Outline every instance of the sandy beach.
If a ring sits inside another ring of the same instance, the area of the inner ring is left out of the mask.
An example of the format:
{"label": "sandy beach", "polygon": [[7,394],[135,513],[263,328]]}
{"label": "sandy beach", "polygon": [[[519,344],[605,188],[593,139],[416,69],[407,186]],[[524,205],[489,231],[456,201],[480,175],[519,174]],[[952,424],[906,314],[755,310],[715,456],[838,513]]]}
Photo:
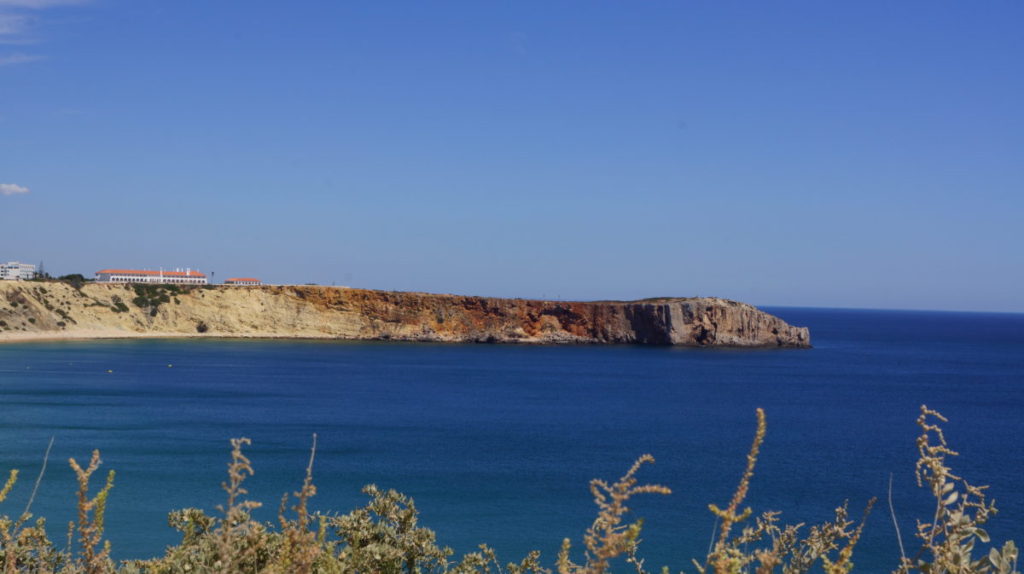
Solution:
{"label": "sandy beach", "polygon": [[327,335],[278,333],[254,334],[226,333],[208,333],[152,332],[139,333],[113,329],[97,330],[86,330],[42,332],[0,332],[0,344],[57,341],[115,339],[158,339],[181,338],[232,339],[306,339],[310,340],[331,339],[344,339],[339,337]]}

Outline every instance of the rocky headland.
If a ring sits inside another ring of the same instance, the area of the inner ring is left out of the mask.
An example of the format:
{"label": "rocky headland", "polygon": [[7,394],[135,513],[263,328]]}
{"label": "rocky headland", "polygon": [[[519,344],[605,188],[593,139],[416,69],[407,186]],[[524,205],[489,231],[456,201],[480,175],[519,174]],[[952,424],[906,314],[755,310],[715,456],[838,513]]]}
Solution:
{"label": "rocky headland", "polygon": [[795,327],[748,304],[717,298],[662,298],[632,301],[567,302],[384,291],[316,286],[261,286],[257,287],[88,284],[77,286],[62,282],[0,282],[0,341],[77,338],[193,337],[250,337],[553,344],[558,343],[610,343],[712,347],[810,347],[809,331],[804,327]]}

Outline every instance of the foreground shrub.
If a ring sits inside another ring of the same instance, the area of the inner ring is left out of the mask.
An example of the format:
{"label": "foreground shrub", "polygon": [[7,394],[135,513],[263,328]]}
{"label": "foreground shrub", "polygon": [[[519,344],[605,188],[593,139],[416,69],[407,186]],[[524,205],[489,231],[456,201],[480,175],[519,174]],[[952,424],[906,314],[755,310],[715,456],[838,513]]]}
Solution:
{"label": "foreground shrub", "polygon": [[[102,488],[90,497],[90,479],[102,463],[96,450],[85,468],[69,460],[77,478],[77,521],[69,524],[67,547],[59,550],[47,535],[44,518],[31,522],[31,500],[16,520],[0,514],[0,574],[168,574],[172,573],[351,574],[554,574],[542,564],[539,552],[533,551],[519,562],[502,565],[494,551],[486,545],[454,562],[451,548],[438,546],[434,532],[419,525],[414,500],[397,492],[370,485],[362,489],[370,502],[346,515],[311,514],[307,505],[316,492],[313,477],[316,436],[300,490],[282,497],[276,524],[254,521],[250,513],[262,504],[247,499],[244,482],[254,471],[243,450],[251,441],[233,438],[227,481],[222,484],[227,499],[214,516],[192,507],[169,513],[169,524],[181,534],[181,542],[169,548],[163,557],[112,563],[110,542],[103,539],[105,507],[115,474],[110,472]],[[846,503],[836,509],[834,520],[809,527],[779,524],[779,512],[766,512],[754,517],[751,508],[742,508],[766,432],[765,414],[758,408],[756,433],[738,486],[725,508],[708,505],[716,521],[716,538],[706,558],[692,563],[699,573],[732,574],[802,573],[818,567],[829,574],[844,574],[854,570],[853,553],[875,500],[869,502],[859,523],[850,519]],[[982,526],[997,509],[981,488],[954,474],[947,459],[957,455],[948,445],[939,423],[947,421],[939,413],[921,406],[916,475],[919,486],[928,488],[935,501],[934,515],[927,521],[918,520],[915,534],[920,548],[908,558],[897,528],[901,555],[894,573],[1017,574],[1018,550],[1012,541],[994,547]],[[558,574],[603,574],[621,565],[639,574],[647,574],[639,549],[642,521],[629,521],[629,500],[638,494],[671,494],[666,486],[639,483],[636,474],[655,459],[645,454],[615,483],[594,479],[589,486],[599,512],[584,535],[582,559],[574,560],[572,543],[566,538],[554,564]],[[12,470],[0,491],[2,504],[18,480],[18,471]]]}

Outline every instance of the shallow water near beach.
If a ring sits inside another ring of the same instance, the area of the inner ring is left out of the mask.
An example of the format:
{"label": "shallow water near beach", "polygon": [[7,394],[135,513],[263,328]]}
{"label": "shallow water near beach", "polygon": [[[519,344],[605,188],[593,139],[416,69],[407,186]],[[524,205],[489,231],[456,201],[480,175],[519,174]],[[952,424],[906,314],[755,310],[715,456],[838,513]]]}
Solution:
{"label": "shallow water near beach", "polygon": [[795,325],[809,326],[815,348],[808,350],[698,350],[657,347],[464,345],[306,341],[146,340],[54,342],[0,345],[0,472],[20,467],[23,477],[0,513],[17,515],[24,506],[51,436],[56,439],[32,512],[49,517],[50,536],[62,544],[74,504],[74,480],[66,459],[86,460],[94,447],[103,451],[104,468],[118,471],[109,504],[107,529],[117,558],[151,557],[179,538],[166,524],[167,511],[192,505],[213,511],[221,501],[230,437],[249,436],[256,474],[247,482],[252,497],[265,503],[261,517],[272,520],[282,494],[299,488],[313,432],[318,434],[315,507],[344,513],[365,501],[359,487],[370,482],[415,497],[422,524],[436,530],[439,541],[464,554],[486,541],[508,562],[537,547],[550,566],[563,537],[578,541],[595,514],[586,484],[593,477],[617,479],[639,454],[652,453],[658,462],[640,472],[641,479],[670,486],[673,495],[639,497],[630,506],[645,520],[642,548],[649,570],[667,564],[677,571],[706,553],[714,524],[707,503],[726,504],[742,470],[755,427],[754,408],[765,407],[769,430],[747,503],[757,511],[779,509],[785,522],[821,522],[847,499],[856,518],[870,497],[880,498],[854,556],[858,571],[890,571],[900,555],[886,499],[891,474],[895,507],[908,551],[913,547],[914,517],[929,518],[929,497],[913,480],[917,409],[923,402],[949,416],[947,438],[962,455],[953,460],[954,469],[990,490],[1001,511],[987,527],[994,540],[1024,539],[1024,344],[1024,315],[799,309],[768,309]]}

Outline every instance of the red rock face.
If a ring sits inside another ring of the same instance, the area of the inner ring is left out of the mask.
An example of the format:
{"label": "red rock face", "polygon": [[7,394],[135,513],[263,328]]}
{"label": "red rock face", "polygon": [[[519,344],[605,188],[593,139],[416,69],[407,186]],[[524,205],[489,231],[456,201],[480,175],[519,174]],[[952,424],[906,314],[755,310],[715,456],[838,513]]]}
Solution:
{"label": "red rock face", "polygon": [[572,302],[493,298],[302,286],[281,288],[291,296],[325,311],[339,312],[361,323],[360,336],[369,339],[544,343],[628,343],[668,345],[706,346],[810,347],[810,340],[807,328],[794,327],[749,305],[717,298],[676,298],[631,302]]}

